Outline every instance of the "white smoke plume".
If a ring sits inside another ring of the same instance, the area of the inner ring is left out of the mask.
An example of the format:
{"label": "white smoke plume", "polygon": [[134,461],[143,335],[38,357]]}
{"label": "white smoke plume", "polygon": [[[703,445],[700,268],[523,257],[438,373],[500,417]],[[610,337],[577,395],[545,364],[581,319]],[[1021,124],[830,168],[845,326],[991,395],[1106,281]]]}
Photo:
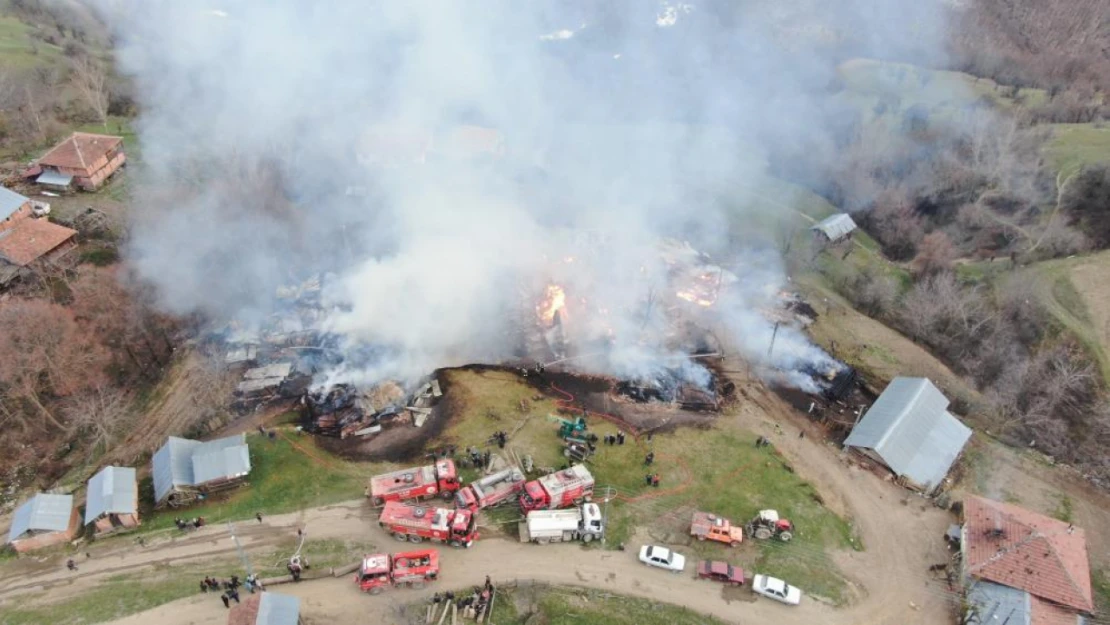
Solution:
{"label": "white smoke plume", "polygon": [[793,142],[833,146],[831,87],[836,62],[856,54],[927,62],[937,58],[943,32],[939,9],[919,0],[764,3],[379,2],[364,0],[211,0],[103,1],[104,16],[116,33],[118,68],[134,79],[142,111],[138,124],[141,150],[129,260],[159,290],[166,309],[257,322],[271,313],[275,288],[327,271],[322,328],[345,337],[344,347],[363,354],[333,375],[364,380],[420,375],[437,366],[508,359],[518,352],[522,293],[556,282],[567,290],[566,324],[584,344],[605,345],[603,356],[582,359],[579,366],[624,376],[648,375],[668,367],[703,376],[665,337],[664,303],[669,277],[658,247],[661,237],[688,241],[737,274],[711,313],[749,359],[789,371],[828,360],[802,333],[782,327],[769,354],[773,324],[760,314],[784,285],[784,271],[758,225],[770,221],[744,194],[764,177],[766,149]]}

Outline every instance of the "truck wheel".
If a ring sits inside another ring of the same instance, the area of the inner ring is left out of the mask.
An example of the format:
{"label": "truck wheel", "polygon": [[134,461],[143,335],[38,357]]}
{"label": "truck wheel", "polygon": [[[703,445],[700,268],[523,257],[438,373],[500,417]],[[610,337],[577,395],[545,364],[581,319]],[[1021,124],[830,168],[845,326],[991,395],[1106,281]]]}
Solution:
{"label": "truck wheel", "polygon": [[384,502],[382,498],[378,497],[374,497],[371,502],[373,507],[380,507],[384,505]]}
{"label": "truck wheel", "polygon": [[784,542],[789,542],[792,538],[792,533],[788,531],[785,531],[779,534],[779,539]]}
{"label": "truck wheel", "polygon": [[581,498],[577,498],[573,500],[574,505],[577,506],[581,506],[583,503],[585,501]]}
{"label": "truck wheel", "polygon": [[587,543],[591,542],[594,538],[593,534],[586,533],[588,534],[583,535],[582,540],[586,543]]}
{"label": "truck wheel", "polygon": [[737,541],[732,541],[731,543],[730,541],[730,546],[734,548],[739,546],[741,542]]}
{"label": "truck wheel", "polygon": [[399,541],[404,542],[408,540],[408,536],[406,534],[399,532],[398,532],[394,534],[394,538]]}
{"label": "truck wheel", "polygon": [[447,501],[451,500],[452,498],[452,493],[449,491],[442,491],[440,494],[441,498]]}
{"label": "truck wheel", "polygon": [[408,536],[411,543],[420,543],[424,540],[423,539],[422,537],[416,534],[413,534]]}
{"label": "truck wheel", "polygon": [[535,541],[539,544],[544,545],[549,543],[550,542],[548,538],[539,538]]}
{"label": "truck wheel", "polygon": [[453,547],[458,547],[462,544],[457,540],[451,540],[449,544]]}
{"label": "truck wheel", "polygon": [[373,586],[368,592],[372,595],[377,595],[381,593],[382,591],[382,587],[380,586]]}
{"label": "truck wheel", "polygon": [[706,540],[706,537],[703,535],[698,535],[697,538],[698,541],[702,541],[702,542]]}
{"label": "truck wheel", "polygon": [[756,539],[765,540],[770,539],[772,534],[770,530],[764,527],[756,528],[755,535]]}

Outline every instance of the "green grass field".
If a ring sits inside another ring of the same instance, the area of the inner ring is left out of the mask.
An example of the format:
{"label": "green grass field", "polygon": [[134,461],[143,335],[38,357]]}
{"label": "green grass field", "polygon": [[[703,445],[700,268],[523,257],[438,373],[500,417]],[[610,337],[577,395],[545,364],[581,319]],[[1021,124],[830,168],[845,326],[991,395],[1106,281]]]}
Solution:
{"label": "green grass field", "polygon": [[[235,574],[243,576],[243,571],[229,545],[229,556],[218,563],[190,563],[183,566],[159,565],[149,572],[117,576],[78,597],[54,603],[49,602],[49,595],[29,595],[6,607],[1,621],[6,625],[38,625],[44,623],[59,625],[80,625],[104,622],[146,610],[199,592],[198,582],[208,574],[224,580]],[[301,551],[314,568],[323,569],[347,564],[357,560],[364,553],[374,549],[369,544],[329,540],[309,540]],[[256,557],[252,563],[255,573],[264,578],[284,574],[288,556],[296,547],[294,538],[290,537],[288,543],[273,552]],[[219,602],[218,596],[212,595],[212,602]]]}
{"label": "green grass field", "polygon": [[32,37],[33,28],[13,16],[1,16],[0,21],[0,66],[17,69],[26,69],[39,65],[46,65],[60,63],[63,58],[61,46],[50,44]]}
{"label": "green grass field", "polygon": [[1053,124],[1053,137],[1045,149],[1045,154],[1052,167],[1066,178],[1079,171],[1083,166],[1099,163],[1110,163],[1110,125],[1087,124]]}
{"label": "green grass field", "polygon": [[[827,549],[863,548],[855,541],[850,524],[824,507],[814,487],[800,478],[772,448],[754,448],[755,435],[729,423],[727,415],[720,416],[720,427],[711,429],[681,428],[673,433],[656,435],[650,445],[631,440],[624,446],[601,446],[589,464],[596,480],[595,500],[601,502],[606,491],[617,495],[605,508],[608,516],[607,549],[643,537],[677,546],[692,556],[723,558],[750,569],[782,576],[810,592],[841,603],[846,585],[827,556]],[[511,432],[528,414],[532,415],[509,443],[521,454],[530,454],[539,466],[563,466],[557,424],[546,417],[555,410],[552,400],[532,401],[537,392],[507,372],[450,371],[448,375],[450,393],[460,393],[462,414],[443,434],[440,441],[464,445],[481,443],[497,428]],[[688,532],[691,513],[699,508],[743,523],[764,508],[775,508],[797,524],[796,538],[788,545],[752,542],[737,549],[692,540]],[[513,505],[484,513],[483,524],[514,537],[520,513]],[[644,456],[650,448],[657,456],[651,471],[660,475],[661,487],[646,486]],[[615,425],[596,417],[589,420],[590,430],[600,437],[617,432]],[[530,413],[520,413],[519,399],[529,400]]]}

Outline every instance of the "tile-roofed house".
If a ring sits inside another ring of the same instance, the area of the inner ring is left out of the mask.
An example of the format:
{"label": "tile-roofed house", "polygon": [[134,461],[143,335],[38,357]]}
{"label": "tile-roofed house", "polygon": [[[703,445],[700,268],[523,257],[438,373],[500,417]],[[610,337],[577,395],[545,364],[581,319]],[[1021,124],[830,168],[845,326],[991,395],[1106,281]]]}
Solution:
{"label": "tile-roofed house", "polygon": [[897,377],[893,380],[855,426],[844,445],[856,449],[889,467],[907,485],[930,493],[940,485],[971,435],[971,430],[946,411],[949,400],[926,378]]}
{"label": "tile-roofed house", "polygon": [[1091,612],[1094,607],[1085,534],[1083,530],[1072,525],[1011,504],[970,496],[963,501],[964,526],[961,538],[964,577],[973,586],[988,582],[1028,593],[1028,612],[1030,625],[1082,624],[1081,614]]}
{"label": "tile-roofed house", "polygon": [[247,596],[241,603],[231,607],[228,618],[228,625],[297,625],[302,622],[300,616],[300,601],[297,597],[268,591]]}
{"label": "tile-roofed house", "polygon": [[84,190],[95,190],[127,161],[122,148],[122,137],[79,132],[75,132],[69,137],[55,146],[36,162],[42,171],[36,179],[37,183],[55,188],[68,188],[71,183]]}
{"label": "tile-roofed house", "polygon": [[100,471],[89,480],[87,489],[84,524],[95,524],[95,530],[97,534],[107,533],[122,528],[134,528],[140,524],[138,513],[138,498],[136,472],[135,468],[107,466]]}
{"label": "tile-roofed house", "polygon": [[843,238],[851,234],[858,227],[849,215],[845,213],[837,213],[826,218],[811,227],[811,230],[821,234],[830,242],[834,242]]}
{"label": "tile-roofed house", "polygon": [[6,230],[12,228],[22,220],[30,217],[32,213],[30,199],[5,187],[0,186],[0,231]]}
{"label": "tile-roofed house", "polygon": [[244,433],[206,442],[202,442],[174,437],[169,437],[165,445],[156,452],[152,459],[152,473],[156,505],[178,506],[190,503],[199,495],[217,491],[242,483],[251,470],[249,451]]}
{"label": "tile-roofed house", "polygon": [[52,223],[45,219],[22,219],[11,228],[0,231],[0,260],[18,267],[26,267],[41,259],[48,261],[58,259],[76,246],[76,231],[72,229]]}
{"label": "tile-roofed house", "polygon": [[80,526],[80,517],[73,503],[73,497],[69,495],[39,493],[17,508],[14,514],[7,542],[18,552],[24,552],[70,541],[77,536]]}

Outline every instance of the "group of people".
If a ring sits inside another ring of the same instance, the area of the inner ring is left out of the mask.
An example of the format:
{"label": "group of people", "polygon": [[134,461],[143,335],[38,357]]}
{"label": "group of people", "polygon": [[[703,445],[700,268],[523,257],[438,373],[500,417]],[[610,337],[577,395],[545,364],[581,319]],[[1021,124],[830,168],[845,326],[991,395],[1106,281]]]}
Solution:
{"label": "group of people", "polygon": [[458,610],[463,612],[466,619],[477,615],[484,614],[490,605],[494,590],[490,577],[487,575],[483,586],[475,586],[471,594],[456,598],[455,592],[448,591],[441,595],[437,591],[432,598],[432,602],[437,608],[442,603],[449,604],[454,601]]}
{"label": "group of people", "polygon": [[658,487],[660,483],[660,477],[658,473],[648,474],[645,477],[645,484],[651,486]]}
{"label": "group of people", "polygon": [[226,608],[230,608],[230,602],[240,603],[238,588],[242,586],[251,593],[264,590],[261,583],[252,572],[242,584],[238,576],[234,575],[228,580],[221,581],[208,575],[200,582],[201,592],[220,592],[220,598]]}
{"label": "group of people", "polygon": [[507,442],[507,433],[503,431],[498,431],[493,434],[494,435],[490,438],[495,441],[500,449],[504,449]]}
{"label": "group of people", "polygon": [[623,445],[625,442],[625,435],[623,431],[619,431],[614,435],[607,435],[603,438],[606,445]]}
{"label": "group of people", "polygon": [[492,453],[487,449],[484,453],[476,447],[468,447],[467,452],[467,456],[459,460],[460,465],[464,467],[469,466],[481,469],[488,468],[492,458]]}
{"label": "group of people", "polygon": [[191,520],[187,520],[179,518],[175,518],[174,521],[179,530],[185,531],[191,528],[194,529],[198,529],[206,524],[203,517],[196,517]]}

